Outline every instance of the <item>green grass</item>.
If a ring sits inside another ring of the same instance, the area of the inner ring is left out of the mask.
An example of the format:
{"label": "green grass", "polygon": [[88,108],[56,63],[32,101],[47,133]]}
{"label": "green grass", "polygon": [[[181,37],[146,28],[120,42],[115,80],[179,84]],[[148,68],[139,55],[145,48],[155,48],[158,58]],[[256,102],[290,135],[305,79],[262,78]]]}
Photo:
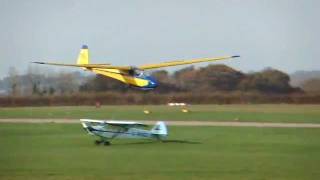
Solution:
{"label": "green grass", "polygon": [[[299,122],[320,123],[320,105],[295,105],[280,104],[276,105],[195,105],[188,107],[191,111],[190,113],[182,113],[180,107],[156,106],[103,106],[100,108],[86,106],[38,107],[0,108],[0,118],[72,118],[76,119],[81,118],[106,119],[115,119],[122,120],[126,119],[135,120],[193,120],[216,121],[232,121],[237,119],[239,121],[288,122]],[[147,115],[143,113],[144,109],[152,110],[151,114]]]}
{"label": "green grass", "polygon": [[319,167],[320,157],[320,129],[270,128],[248,128],[226,127],[169,127],[170,136],[167,143],[138,140],[117,140],[109,147],[93,145],[93,138],[85,133],[78,124],[51,124],[0,124],[0,179],[114,179],[245,179],[320,179]]}

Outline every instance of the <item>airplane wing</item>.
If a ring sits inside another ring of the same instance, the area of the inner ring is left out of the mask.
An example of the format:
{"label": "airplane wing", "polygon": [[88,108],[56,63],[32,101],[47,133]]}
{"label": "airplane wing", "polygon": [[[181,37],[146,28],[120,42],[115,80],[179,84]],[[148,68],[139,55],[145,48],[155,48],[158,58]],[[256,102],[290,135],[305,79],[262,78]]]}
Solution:
{"label": "airplane wing", "polygon": [[147,127],[148,125],[142,123],[127,121],[105,121],[107,125],[108,124],[113,126],[117,126],[125,128],[138,127]]}
{"label": "airplane wing", "polygon": [[239,57],[241,56],[223,56],[225,57],[208,58],[193,59],[189,60],[181,60],[165,62],[157,64],[141,65],[143,66],[138,67],[138,68],[143,70],[150,69],[160,68],[164,67],[173,66],[189,64],[204,62],[214,61],[227,59]]}
{"label": "airplane wing", "polygon": [[98,120],[84,119],[80,119],[81,122],[90,122],[95,123],[106,124],[119,127],[125,128],[128,129],[126,128],[139,127],[147,127],[148,125],[141,123],[129,121],[112,121]]}
{"label": "airplane wing", "polygon": [[31,63],[41,64],[52,65],[61,66],[76,67],[93,68],[97,68],[114,69],[125,70],[129,70],[132,68],[129,66],[113,66],[109,64],[70,64],[56,63],[40,62],[33,62]]}

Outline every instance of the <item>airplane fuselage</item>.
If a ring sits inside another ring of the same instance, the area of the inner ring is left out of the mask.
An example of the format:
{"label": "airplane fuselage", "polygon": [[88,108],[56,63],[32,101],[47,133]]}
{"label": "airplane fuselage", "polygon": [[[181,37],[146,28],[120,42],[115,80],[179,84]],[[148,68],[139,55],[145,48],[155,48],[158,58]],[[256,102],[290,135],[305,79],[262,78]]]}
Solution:
{"label": "airplane fuselage", "polygon": [[104,127],[100,126],[90,126],[85,129],[88,131],[88,132],[93,134],[102,138],[108,139],[119,138],[130,138],[137,139],[135,138],[142,139],[157,139],[157,137],[156,135],[151,133],[149,130],[145,130],[136,128],[130,128],[129,130],[125,131],[111,129],[105,126]]}
{"label": "airplane fuselage", "polygon": [[[104,142],[108,142],[113,139],[115,138],[138,139],[151,139],[160,140],[164,139],[167,135],[167,130],[166,126],[164,122],[157,122],[155,126],[150,130],[145,130],[147,129],[141,128],[133,127],[132,123],[136,123],[134,122],[116,121],[104,121],[96,120],[80,119],[81,123],[85,131],[87,131],[89,134],[94,135],[100,137],[101,141],[98,143]],[[141,124],[137,124],[140,125],[141,127]]]}

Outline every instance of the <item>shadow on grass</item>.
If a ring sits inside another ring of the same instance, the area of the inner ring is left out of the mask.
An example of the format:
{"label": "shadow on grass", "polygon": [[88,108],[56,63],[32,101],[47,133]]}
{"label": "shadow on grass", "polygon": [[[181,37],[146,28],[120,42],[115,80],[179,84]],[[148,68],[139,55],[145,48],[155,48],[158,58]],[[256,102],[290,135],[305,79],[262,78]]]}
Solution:
{"label": "shadow on grass", "polygon": [[166,143],[176,143],[191,144],[203,144],[200,142],[191,141],[185,140],[165,140],[161,142]]}
{"label": "shadow on grass", "polygon": [[136,142],[132,142],[117,144],[112,144],[112,146],[115,145],[132,145],[147,144],[165,143],[169,143],[184,144],[203,144],[200,142],[191,141],[183,140],[164,140],[162,141],[146,141]]}

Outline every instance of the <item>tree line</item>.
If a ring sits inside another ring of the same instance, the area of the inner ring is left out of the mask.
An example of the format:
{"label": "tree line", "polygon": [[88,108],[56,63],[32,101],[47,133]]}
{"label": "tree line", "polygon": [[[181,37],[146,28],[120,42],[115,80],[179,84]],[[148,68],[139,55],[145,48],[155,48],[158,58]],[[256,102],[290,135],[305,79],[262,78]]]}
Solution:
{"label": "tree line", "polygon": [[[185,92],[199,92],[203,93],[224,92],[226,93],[238,91],[243,92],[252,92],[272,94],[280,94],[303,93],[302,89],[290,86],[290,79],[289,75],[279,70],[269,68],[259,72],[245,73],[242,72],[225,65],[210,65],[200,68],[196,68],[192,66],[179,70],[171,74],[165,70],[155,71],[150,74],[158,80],[159,86],[153,91],[155,92],[164,94],[168,93]],[[134,88],[127,88],[121,83],[117,81],[100,75],[96,75],[79,86],[79,92],[102,92],[106,91],[127,92],[135,92]]]}
{"label": "tree line", "polygon": [[205,67],[196,68],[192,66],[181,69],[172,73],[165,70],[154,71],[150,73],[158,80],[159,85],[155,90],[149,91],[142,91],[138,89],[130,87],[116,80],[99,75],[84,75],[78,72],[66,73],[54,73],[50,75],[28,71],[28,73],[21,75],[11,70],[10,75],[0,81],[0,92],[7,88],[7,94],[0,96],[0,106],[31,106],[72,105],[93,105],[98,102],[102,104],[165,104],[169,102],[182,102],[194,104],[208,104],[212,103],[216,104],[247,103],[280,103],[311,104],[320,103],[319,79],[310,79],[303,84],[302,88],[290,86],[290,76],[284,72],[275,69],[269,68],[256,72],[245,73],[225,65],[209,65]]}

